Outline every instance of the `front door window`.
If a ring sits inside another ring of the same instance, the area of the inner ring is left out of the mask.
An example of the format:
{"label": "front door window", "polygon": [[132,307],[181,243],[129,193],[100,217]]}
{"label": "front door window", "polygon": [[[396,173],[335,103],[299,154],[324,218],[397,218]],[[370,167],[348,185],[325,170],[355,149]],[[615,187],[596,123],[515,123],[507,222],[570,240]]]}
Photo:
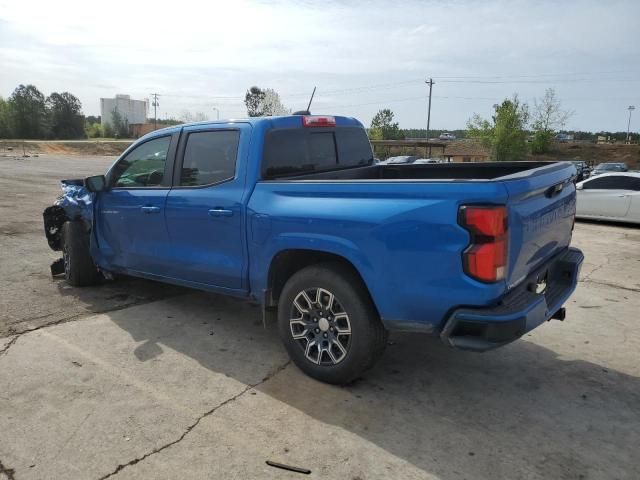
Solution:
{"label": "front door window", "polygon": [[148,141],[137,147],[130,152],[116,164],[112,172],[110,181],[112,186],[116,188],[127,188],[156,187],[161,185],[164,176],[167,154],[171,138],[170,136],[166,136]]}

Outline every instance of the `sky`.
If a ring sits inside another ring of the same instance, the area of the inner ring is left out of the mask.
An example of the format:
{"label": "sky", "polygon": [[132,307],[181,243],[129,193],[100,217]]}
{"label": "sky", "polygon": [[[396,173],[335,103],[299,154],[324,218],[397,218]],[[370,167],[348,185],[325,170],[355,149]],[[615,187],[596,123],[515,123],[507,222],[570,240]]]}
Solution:
{"label": "sky", "polygon": [[276,89],[287,108],[304,110],[314,85],[317,89],[311,112],[353,116],[368,125],[378,109],[391,108],[401,128],[426,128],[427,116],[428,77],[434,80],[431,116],[431,129],[461,129],[475,112],[488,117],[496,103],[517,93],[521,100],[531,105],[552,87],[565,109],[573,111],[566,128],[593,131],[627,131],[628,105],[637,105],[630,130],[640,131],[640,1],[503,1],[499,0],[433,1],[262,1],[254,0],[157,2],[111,0],[107,2],[66,1],[0,0],[0,96],[8,97],[18,84],[34,84],[44,93],[69,91],[81,99],[85,115],[99,115],[99,98],[126,93],[137,99],[149,98],[151,93],[160,93],[158,118],[179,117],[186,111],[203,113],[209,118],[242,118],[247,114],[242,100],[250,85]]}

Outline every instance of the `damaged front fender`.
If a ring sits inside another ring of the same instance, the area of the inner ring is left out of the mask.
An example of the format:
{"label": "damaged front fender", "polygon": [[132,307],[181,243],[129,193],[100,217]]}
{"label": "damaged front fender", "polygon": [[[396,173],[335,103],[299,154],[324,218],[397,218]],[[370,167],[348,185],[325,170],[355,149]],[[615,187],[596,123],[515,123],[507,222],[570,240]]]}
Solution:
{"label": "damaged front fender", "polygon": [[93,194],[85,189],[82,180],[61,180],[63,193],[54,203],[54,205],[46,208],[43,213],[45,234],[49,245],[52,250],[57,251],[62,250],[62,227],[66,221],[82,221],[89,232],[91,228],[93,217]]}

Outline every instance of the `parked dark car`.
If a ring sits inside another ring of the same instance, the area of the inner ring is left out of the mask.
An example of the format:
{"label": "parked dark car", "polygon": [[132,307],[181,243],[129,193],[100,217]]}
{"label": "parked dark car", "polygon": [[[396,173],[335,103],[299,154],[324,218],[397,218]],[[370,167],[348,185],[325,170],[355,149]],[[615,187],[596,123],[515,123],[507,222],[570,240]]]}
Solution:
{"label": "parked dark car", "polygon": [[628,168],[626,164],[621,162],[605,162],[607,163],[602,163],[596,166],[596,167],[591,174],[592,176],[597,175],[604,173],[621,172],[627,172]]}
{"label": "parked dark car", "polygon": [[575,160],[571,162],[573,163],[577,170],[577,177],[576,182],[582,181],[586,179],[590,176],[590,170],[588,166],[585,161],[579,160]]}

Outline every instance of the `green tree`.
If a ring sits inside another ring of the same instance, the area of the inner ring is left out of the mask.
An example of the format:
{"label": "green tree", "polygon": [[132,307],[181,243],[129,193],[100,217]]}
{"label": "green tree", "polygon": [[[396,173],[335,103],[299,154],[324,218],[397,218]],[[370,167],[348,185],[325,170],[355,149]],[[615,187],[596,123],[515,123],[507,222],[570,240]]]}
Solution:
{"label": "green tree", "polygon": [[101,125],[98,123],[88,123],[88,121],[85,125],[84,132],[85,130],[85,136],[88,138],[98,138],[102,136],[102,132]]}
{"label": "green tree", "polygon": [[554,89],[550,88],[545,91],[545,95],[540,99],[534,100],[534,107],[532,128],[533,132],[533,140],[531,145],[533,153],[546,153],[550,150],[553,140],[555,131],[563,128],[573,112],[562,109],[561,103],[557,98]]}
{"label": "green tree", "polygon": [[51,131],[54,137],[60,139],[67,139],[80,138],[84,136],[84,118],[82,114],[82,104],[78,98],[68,92],[58,93],[54,92],[46,100],[51,127]]}
{"label": "green tree", "polygon": [[101,116],[95,116],[89,115],[84,118],[84,124],[85,136],[88,138],[97,138],[102,136]]}
{"label": "green tree", "polygon": [[257,117],[264,116],[263,107],[263,103],[266,94],[263,90],[256,86],[252,86],[246,93],[244,102],[246,106],[249,117]]}
{"label": "green tree", "polygon": [[378,111],[374,117],[373,117],[369,131],[370,138],[374,140],[402,139],[404,137],[398,126],[398,122],[393,122],[394,114],[390,109],[383,109]]}
{"label": "green tree", "polygon": [[262,89],[256,86],[252,86],[246,93],[244,101],[247,109],[247,112],[250,117],[273,116],[287,115],[291,114],[291,110],[286,107],[282,102],[280,96],[275,90],[270,88]]}
{"label": "green tree", "polygon": [[12,106],[10,102],[0,97],[0,138],[13,138],[13,124],[12,113],[11,108]]}
{"label": "green tree", "polygon": [[493,158],[498,161],[524,160],[527,154],[526,133],[525,129],[528,122],[529,115],[527,105],[521,103],[516,94],[510,99],[506,99],[500,104],[495,106],[495,112],[490,121],[475,114],[467,123],[468,137],[477,139],[492,152]]}
{"label": "green tree", "polygon": [[44,95],[33,85],[24,85],[20,84],[13,92],[9,100],[11,104],[12,117],[12,121],[14,128],[14,135],[19,138],[42,138],[48,136],[48,130],[45,99]]}
{"label": "green tree", "polygon": [[264,97],[262,100],[262,111],[264,116],[275,116],[290,115],[292,111],[285,106],[284,106],[278,93],[274,89],[268,88],[264,90],[263,89]]}
{"label": "green tree", "polygon": [[111,124],[107,123],[102,125],[101,126],[101,134],[100,136],[104,138],[111,138],[115,136],[116,136],[116,134]]}
{"label": "green tree", "polygon": [[112,110],[111,126],[113,130],[113,135],[116,137],[122,137],[126,138],[129,137],[128,124],[128,120],[121,115],[117,107]]}

